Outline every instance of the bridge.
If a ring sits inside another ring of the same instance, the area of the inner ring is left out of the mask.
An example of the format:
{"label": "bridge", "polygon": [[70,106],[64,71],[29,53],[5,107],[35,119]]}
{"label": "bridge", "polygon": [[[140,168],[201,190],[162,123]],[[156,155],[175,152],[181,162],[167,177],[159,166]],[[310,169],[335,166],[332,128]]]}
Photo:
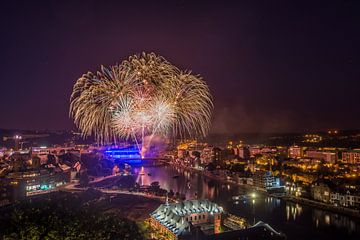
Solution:
{"label": "bridge", "polygon": [[158,157],[144,157],[140,154],[139,150],[136,146],[132,145],[132,146],[120,148],[112,148],[104,150],[105,155],[109,156],[117,162],[132,164],[140,164],[149,161],[164,162],[168,162],[169,160],[164,158]]}

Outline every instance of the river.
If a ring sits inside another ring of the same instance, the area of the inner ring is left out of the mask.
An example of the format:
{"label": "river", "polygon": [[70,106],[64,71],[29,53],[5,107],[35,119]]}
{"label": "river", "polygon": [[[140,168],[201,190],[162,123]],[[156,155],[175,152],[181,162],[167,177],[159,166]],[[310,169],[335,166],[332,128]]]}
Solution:
{"label": "river", "polygon": [[[286,234],[289,239],[299,240],[322,239],[360,239],[360,223],[359,219],[354,218],[310,207],[306,205],[289,202],[279,199],[267,196],[258,192],[256,194],[256,199],[245,201],[233,201],[231,196],[247,193],[251,191],[240,186],[225,184],[218,181],[204,177],[200,173],[192,172],[176,167],[167,165],[163,166],[144,166],[145,175],[137,175],[137,183],[147,185],[157,180],[162,188],[185,194],[186,199],[202,198],[211,200],[222,206],[224,210],[244,218],[251,224],[261,220],[268,223],[277,230]],[[139,173],[141,167],[133,167],[135,174]],[[176,175],[180,177],[172,178]]]}

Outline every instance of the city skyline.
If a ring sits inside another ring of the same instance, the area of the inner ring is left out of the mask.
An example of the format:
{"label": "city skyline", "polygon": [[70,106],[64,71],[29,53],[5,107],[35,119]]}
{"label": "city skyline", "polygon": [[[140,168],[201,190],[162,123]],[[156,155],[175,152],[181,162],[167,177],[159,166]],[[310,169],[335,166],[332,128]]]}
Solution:
{"label": "city skyline", "polygon": [[282,2],[277,4],[265,3],[194,3],[189,1],[118,3],[107,4],[97,1],[66,3],[51,2],[23,3],[13,1],[3,4],[1,19],[2,32],[0,61],[3,65],[1,74],[3,91],[0,96],[1,128],[30,129],[76,129],[68,115],[69,100],[73,84],[84,72],[97,70],[101,65],[108,66],[118,63],[129,55],[145,51],[155,51],[183,69],[192,69],[194,74],[201,74],[209,87],[214,99],[213,121],[210,133],[265,132],[295,132],[332,129],[359,129],[358,120],[360,114],[357,110],[356,88],[360,87],[357,78],[360,74],[357,68],[359,48],[357,44],[359,37],[357,26],[359,22],[358,11],[359,4],[354,1],[298,4]]}
{"label": "city skyline", "polygon": [[360,239],[360,116],[358,95],[360,71],[360,2],[355,0],[339,1],[206,1],[174,0],[142,1],[89,0],[67,1],[61,0],[3,1],[0,13],[0,84],[0,238],[6,239],[209,240],[215,239],[238,240]]}

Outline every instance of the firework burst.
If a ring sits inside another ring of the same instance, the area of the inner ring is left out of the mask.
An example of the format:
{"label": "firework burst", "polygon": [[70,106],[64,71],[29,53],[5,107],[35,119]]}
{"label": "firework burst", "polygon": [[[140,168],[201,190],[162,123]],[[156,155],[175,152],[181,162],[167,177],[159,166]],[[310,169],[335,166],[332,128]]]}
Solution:
{"label": "firework burst", "polygon": [[162,57],[152,53],[131,56],[120,64],[107,68],[103,66],[96,74],[89,72],[78,79],[74,86],[70,101],[70,114],[78,128],[82,131],[84,137],[94,135],[97,141],[101,143],[115,142],[117,138],[134,139],[138,145],[143,142],[145,136],[164,135],[170,134],[182,137],[190,137],[205,136],[209,130],[212,108],[213,108],[211,96],[208,87],[199,75],[194,75],[188,71],[181,71]]}

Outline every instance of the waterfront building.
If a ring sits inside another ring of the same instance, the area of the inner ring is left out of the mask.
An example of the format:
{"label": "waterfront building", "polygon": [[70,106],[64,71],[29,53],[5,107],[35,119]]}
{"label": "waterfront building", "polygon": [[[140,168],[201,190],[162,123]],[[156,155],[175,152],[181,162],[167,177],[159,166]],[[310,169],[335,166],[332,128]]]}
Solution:
{"label": "waterfront building", "polygon": [[358,193],[347,190],[348,191],[335,191],[330,193],[330,203],[331,203],[337,206],[357,208],[360,207],[360,196]]}
{"label": "waterfront building", "polygon": [[190,234],[192,226],[204,226],[209,227],[209,225],[214,225],[211,232],[216,234],[220,232],[221,222],[221,216],[224,210],[216,204],[207,200],[188,200],[178,203],[166,203],[159,206],[155,211],[150,214],[151,215],[150,224],[154,227],[160,230],[160,231],[169,235],[171,239],[177,239],[182,236]]}
{"label": "waterfront building", "polygon": [[266,189],[276,186],[280,186],[280,182],[276,180],[278,179],[274,177],[272,173],[268,171],[268,172],[265,173],[263,177],[264,179],[264,184]]}
{"label": "waterfront building", "polygon": [[255,173],[254,171],[253,178],[253,185],[259,188],[260,188],[264,189],[265,187],[265,183],[264,179],[265,173],[264,171],[256,171]]}
{"label": "waterfront building", "polygon": [[316,183],[311,186],[311,196],[314,200],[326,203],[329,203],[330,201],[330,196],[331,190],[328,185],[327,185],[323,183]]}
{"label": "waterfront building", "polygon": [[285,187],[282,183],[281,185],[281,180],[279,177],[275,177],[270,171],[256,171],[253,176],[253,185],[257,187],[268,191],[268,192],[275,193],[284,193],[285,191]]}
{"label": "waterfront building", "polygon": [[253,178],[245,177],[238,177],[237,179],[237,183],[241,185],[254,185],[253,180]]}

